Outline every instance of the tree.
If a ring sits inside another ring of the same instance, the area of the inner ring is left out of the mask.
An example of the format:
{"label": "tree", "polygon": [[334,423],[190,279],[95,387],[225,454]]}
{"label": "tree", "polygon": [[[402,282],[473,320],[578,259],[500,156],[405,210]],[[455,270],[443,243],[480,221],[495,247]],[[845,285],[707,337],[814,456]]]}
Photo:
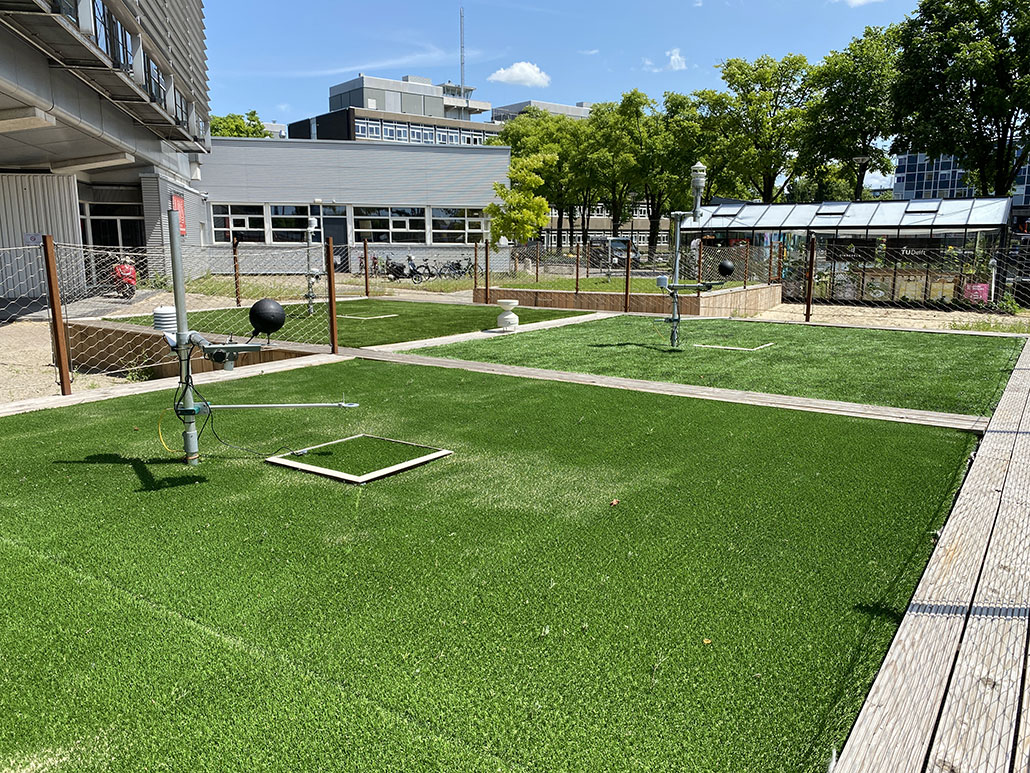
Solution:
{"label": "tree", "polygon": [[593,105],[588,121],[589,164],[598,194],[598,199],[607,205],[611,220],[611,236],[618,236],[620,228],[632,202],[632,188],[635,160],[627,119],[618,111],[618,105],[608,102]]}
{"label": "tree", "polygon": [[538,234],[539,230],[549,223],[549,205],[546,199],[533,192],[543,184],[543,178],[537,171],[557,160],[545,154],[538,154],[522,158],[512,157],[509,171],[509,187],[498,181],[493,184],[494,191],[501,204],[491,202],[484,210],[487,216],[491,218],[491,242],[495,245],[502,236],[519,243],[524,243]]}
{"label": "tree", "polygon": [[893,103],[890,97],[897,75],[898,33],[896,28],[868,27],[861,38],[856,38],[842,51],[832,51],[813,69],[810,82],[816,92],[809,106],[805,147],[801,155],[801,165],[809,175],[818,166],[834,161],[852,172],[853,185],[844,198],[862,199],[866,174],[871,169],[887,175],[893,169],[884,138],[889,137],[894,121]]}
{"label": "tree", "polygon": [[536,170],[542,180],[539,192],[558,212],[557,235],[558,249],[562,248],[564,218],[574,207],[575,201],[570,162],[574,119],[568,116],[550,114],[536,108],[530,107],[505,125],[498,136],[497,143],[510,146],[513,157],[525,158],[540,154],[553,159]]}
{"label": "tree", "polygon": [[233,113],[222,116],[210,115],[210,127],[212,136],[229,137],[254,137],[263,138],[271,136],[264,126],[256,110],[251,110],[244,116]]}
{"label": "tree", "polygon": [[[734,164],[735,170],[764,203],[772,203],[778,199],[795,174],[795,164],[805,135],[806,109],[811,92],[809,64],[803,55],[789,54],[779,61],[765,54],[752,62],[736,58],[727,60],[720,65],[728,93],[721,106],[721,120],[739,150],[739,155]],[[711,101],[714,95],[705,94],[705,98]]]}
{"label": "tree", "polygon": [[895,150],[902,153],[915,147],[931,155],[954,154],[960,166],[970,171],[970,180],[983,195],[1009,196],[1019,168],[1026,162],[1028,118],[1030,111],[1030,7],[1025,0],[921,0],[915,14],[900,25],[900,54],[893,96],[899,114]]}
{"label": "tree", "polygon": [[[670,116],[667,110],[659,110],[656,102],[637,89],[623,95],[618,111],[626,123],[634,164],[631,172],[633,189],[646,205],[649,224],[648,247],[652,256],[657,245],[661,219],[669,210],[669,204],[677,186],[682,183],[683,169],[677,150],[677,142],[672,129]],[[677,103],[681,110],[676,116],[677,126],[690,140],[694,137],[686,128],[691,127],[688,111]]]}

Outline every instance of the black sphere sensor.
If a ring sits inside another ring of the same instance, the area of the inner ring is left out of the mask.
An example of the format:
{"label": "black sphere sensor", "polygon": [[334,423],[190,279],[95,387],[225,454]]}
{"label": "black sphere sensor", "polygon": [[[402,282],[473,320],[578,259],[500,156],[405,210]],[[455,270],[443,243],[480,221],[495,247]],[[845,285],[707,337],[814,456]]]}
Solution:
{"label": "black sphere sensor", "polygon": [[249,319],[255,335],[262,334],[267,336],[278,331],[284,326],[286,318],[285,312],[282,306],[274,300],[269,298],[263,298],[253,304],[249,312]]}
{"label": "black sphere sensor", "polygon": [[734,263],[728,259],[723,259],[718,265],[718,273],[724,277],[728,277],[732,275],[735,269]]}

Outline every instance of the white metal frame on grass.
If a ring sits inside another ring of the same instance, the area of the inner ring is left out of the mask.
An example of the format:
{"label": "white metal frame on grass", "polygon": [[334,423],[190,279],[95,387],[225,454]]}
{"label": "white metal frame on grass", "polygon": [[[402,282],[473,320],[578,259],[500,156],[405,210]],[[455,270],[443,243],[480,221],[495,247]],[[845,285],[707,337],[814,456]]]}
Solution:
{"label": "white metal frame on grass", "polygon": [[[324,443],[302,449],[287,455],[279,455],[266,458],[266,462],[296,469],[355,484],[362,484],[398,473],[450,455],[454,451],[363,433],[345,438]],[[297,461],[292,457],[299,453],[304,453],[317,449],[363,437],[371,438],[404,445],[427,449],[430,453],[359,476]]]}

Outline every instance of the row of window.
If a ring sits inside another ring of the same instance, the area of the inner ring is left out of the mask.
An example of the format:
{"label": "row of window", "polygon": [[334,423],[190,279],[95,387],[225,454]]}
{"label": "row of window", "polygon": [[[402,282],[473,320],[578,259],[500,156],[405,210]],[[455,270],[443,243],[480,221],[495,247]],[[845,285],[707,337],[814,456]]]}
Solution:
{"label": "row of window", "polygon": [[[215,242],[302,243],[308,239],[308,219],[315,218],[319,225],[311,234],[312,241],[321,242],[323,228],[332,236],[347,234],[347,207],[342,205],[238,204],[212,204],[212,225]],[[374,243],[423,244],[427,242],[427,225],[433,243],[471,243],[483,241],[487,228],[483,210],[466,208],[380,207],[353,207],[353,238],[355,242],[369,241]]]}
{"label": "row of window", "polygon": [[419,144],[458,145],[482,145],[488,137],[495,136],[495,134],[477,130],[469,130],[445,127],[435,127],[412,123],[396,122],[373,119],[360,118],[355,120],[355,138]]}
{"label": "row of window", "polygon": [[[118,19],[102,0],[93,0],[93,33],[98,47],[110,57],[115,66],[127,72],[132,72],[134,60],[132,34]],[[144,87],[151,99],[164,107],[168,88],[167,77],[150,55],[144,52],[143,59]],[[189,118],[189,103],[186,97],[176,89],[173,94],[173,111],[176,122],[182,126],[187,126]],[[60,12],[78,21],[77,6],[72,14],[71,3],[63,3]],[[206,125],[200,125],[197,130],[199,137],[206,133]]]}
{"label": "row of window", "polygon": [[[631,218],[645,219],[649,217],[647,204],[635,204],[630,211]],[[608,218],[610,215],[608,208],[604,205],[596,205],[590,208],[590,217]],[[549,212],[552,218],[558,218],[558,211],[552,207]],[[576,214],[578,217],[580,207],[576,207]]]}

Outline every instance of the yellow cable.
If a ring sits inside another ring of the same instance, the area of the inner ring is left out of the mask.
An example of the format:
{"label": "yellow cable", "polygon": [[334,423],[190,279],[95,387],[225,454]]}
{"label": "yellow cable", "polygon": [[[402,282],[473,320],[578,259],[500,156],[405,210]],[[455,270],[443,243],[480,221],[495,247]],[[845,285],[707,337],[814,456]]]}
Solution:
{"label": "yellow cable", "polygon": [[178,455],[179,452],[169,447],[164,440],[162,430],[162,423],[164,415],[169,411],[175,410],[172,408],[166,408],[160,413],[157,427],[160,441],[164,448],[170,453]]}

